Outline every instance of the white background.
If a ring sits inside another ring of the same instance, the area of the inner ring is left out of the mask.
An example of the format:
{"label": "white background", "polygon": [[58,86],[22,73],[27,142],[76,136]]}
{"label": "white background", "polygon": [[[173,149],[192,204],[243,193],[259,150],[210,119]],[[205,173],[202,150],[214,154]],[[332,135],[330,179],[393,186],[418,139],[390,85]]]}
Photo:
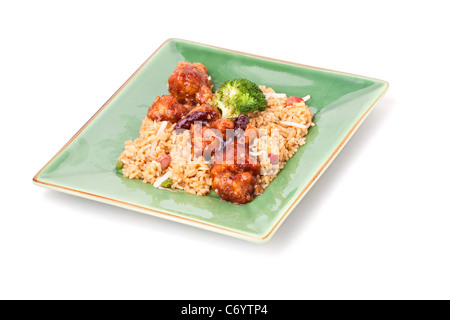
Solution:
{"label": "white background", "polygon": [[[0,77],[1,135],[0,298],[176,299],[387,299],[450,298],[449,111],[449,19],[445,1],[219,1],[145,1],[27,1],[2,1],[0,7]],[[333,163],[268,243],[260,245],[38,187],[32,184],[32,177],[77,131],[162,42],[171,37],[180,38],[294,62],[383,79],[390,83],[390,89]]]}

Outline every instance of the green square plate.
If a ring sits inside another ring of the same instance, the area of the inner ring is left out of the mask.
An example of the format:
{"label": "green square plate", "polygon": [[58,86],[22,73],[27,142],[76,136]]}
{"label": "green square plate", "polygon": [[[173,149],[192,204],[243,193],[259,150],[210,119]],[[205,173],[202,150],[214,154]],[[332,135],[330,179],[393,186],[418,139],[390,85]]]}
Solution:
{"label": "green square plate", "polygon": [[[170,39],[163,44],[125,83],[50,161],[37,173],[33,180],[36,184],[72,194],[199,227],[257,242],[267,241],[273,234],[339,152],[387,89],[388,85],[385,81],[286,62],[176,39]],[[204,63],[216,89],[223,81],[239,77],[247,78],[259,84],[264,84],[288,95],[305,96],[309,94],[312,98],[308,103],[315,113],[314,121],[316,125],[308,132],[306,145],[300,148],[262,195],[249,204],[235,205],[221,200],[213,193],[203,198],[183,192],[172,192],[157,189],[138,180],[128,180],[115,172],[116,160],[124,148],[124,141],[136,138],[148,108],[156,96],[167,93],[167,79],[180,60]]]}

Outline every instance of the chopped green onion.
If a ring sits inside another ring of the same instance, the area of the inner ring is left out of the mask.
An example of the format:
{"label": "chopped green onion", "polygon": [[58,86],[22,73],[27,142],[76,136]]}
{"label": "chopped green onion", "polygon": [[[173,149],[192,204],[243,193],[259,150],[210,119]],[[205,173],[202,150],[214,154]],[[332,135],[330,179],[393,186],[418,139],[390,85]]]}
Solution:
{"label": "chopped green onion", "polygon": [[173,182],[169,177],[168,179],[164,181],[161,185],[161,187],[166,188],[170,188],[172,186]]}
{"label": "chopped green onion", "polygon": [[124,164],[122,161],[118,160],[116,164],[116,168],[117,170],[121,170],[123,168]]}

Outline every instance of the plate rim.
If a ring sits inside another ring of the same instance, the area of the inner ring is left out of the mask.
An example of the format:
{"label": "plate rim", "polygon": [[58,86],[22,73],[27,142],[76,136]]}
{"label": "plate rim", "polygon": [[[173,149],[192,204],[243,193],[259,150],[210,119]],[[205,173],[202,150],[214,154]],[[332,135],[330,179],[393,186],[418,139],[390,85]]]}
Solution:
{"label": "plate rim", "polygon": [[[160,45],[124,83],[102,106],[75,134],[35,175],[32,180],[34,184],[67,193],[133,210],[205,229],[260,243],[268,241],[314,184],[336,157],[369,114],[378,102],[385,94],[390,86],[387,81],[375,78],[318,67],[277,59],[215,46],[178,38],[169,38]],[[362,78],[384,83],[385,87],[375,100],[355,123],[347,133],[336,148],[314,175],[291,204],[265,236],[260,237],[200,221],[167,212],[160,211],[148,208],[123,201],[55,184],[42,181],[38,178],[41,172],[62,152],[72,143],[130,82],[161,48],[171,41],[180,41],[217,49],[234,53],[287,64],[297,66]]]}

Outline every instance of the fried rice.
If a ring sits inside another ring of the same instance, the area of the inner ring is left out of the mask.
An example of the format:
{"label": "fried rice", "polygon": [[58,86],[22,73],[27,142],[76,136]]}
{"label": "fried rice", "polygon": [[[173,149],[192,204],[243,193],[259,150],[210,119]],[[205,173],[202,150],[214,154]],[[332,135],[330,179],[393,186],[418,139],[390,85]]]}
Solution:
{"label": "fried rice", "polygon": [[[138,139],[126,141],[124,150],[119,158],[123,165],[123,176],[132,179],[140,179],[145,183],[155,184],[158,179],[170,171],[170,178],[173,182],[170,188],[183,190],[189,193],[203,196],[209,193],[211,189],[212,181],[210,174],[210,162],[201,157],[194,157],[191,152],[191,139],[189,130],[179,133],[174,132],[175,125],[164,121],[153,121],[146,117],[142,122]],[[250,123],[258,130],[258,137],[250,147],[250,155],[257,157],[261,164],[261,174],[256,177],[263,190],[270,184],[287,162],[306,141],[305,137],[310,127],[314,126],[312,112],[303,101],[286,107],[287,97],[278,96],[273,89],[260,86],[267,99],[267,109],[249,114]],[[160,163],[156,159],[164,153],[170,155],[171,161],[169,167],[163,170]],[[273,155],[278,155],[275,162]]]}

